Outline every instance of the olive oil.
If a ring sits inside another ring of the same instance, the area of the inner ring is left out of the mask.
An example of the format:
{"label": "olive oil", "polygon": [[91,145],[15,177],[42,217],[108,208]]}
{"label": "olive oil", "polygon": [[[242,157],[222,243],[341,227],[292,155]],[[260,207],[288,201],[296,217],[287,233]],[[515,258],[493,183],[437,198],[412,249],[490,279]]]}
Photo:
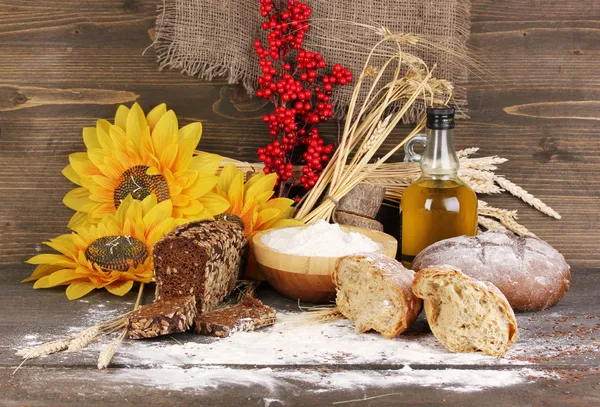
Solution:
{"label": "olive oil", "polygon": [[462,235],[474,235],[477,230],[477,199],[475,194],[469,187],[458,180],[437,180],[423,179],[407,187],[403,195],[402,204],[402,254],[401,259],[404,265],[409,267],[417,254],[426,247],[438,241],[445,239]]}
{"label": "olive oil", "polygon": [[[478,221],[477,210],[477,197],[470,187],[458,178],[459,162],[454,149],[453,137],[454,121],[454,108],[429,108],[427,112],[427,136],[416,136],[407,143],[405,150],[407,161],[420,161],[422,176],[408,187],[403,194],[401,206],[402,222],[402,245],[401,260],[406,267],[410,267],[416,255],[426,247],[441,240],[458,236],[476,234]],[[425,150],[422,156],[415,153],[412,146],[416,143],[425,144]]]}

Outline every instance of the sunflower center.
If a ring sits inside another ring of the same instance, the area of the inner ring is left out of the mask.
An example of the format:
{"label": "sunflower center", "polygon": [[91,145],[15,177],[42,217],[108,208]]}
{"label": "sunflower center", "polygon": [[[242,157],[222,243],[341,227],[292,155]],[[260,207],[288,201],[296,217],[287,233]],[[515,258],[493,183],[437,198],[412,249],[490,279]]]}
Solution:
{"label": "sunflower center", "polygon": [[86,248],[85,253],[86,258],[101,268],[105,271],[110,271],[114,270],[121,271],[126,271],[132,266],[136,266],[142,263],[148,257],[148,250],[143,242],[135,238],[127,236],[105,236],[95,240]]}
{"label": "sunflower center", "polygon": [[128,169],[122,174],[119,185],[114,189],[113,199],[115,207],[118,208],[123,200],[130,194],[137,200],[142,200],[151,194],[154,194],[159,202],[166,200],[170,198],[169,190],[167,182],[164,176],[160,174],[154,175],[147,175],[146,172],[149,167],[144,165],[138,165]]}

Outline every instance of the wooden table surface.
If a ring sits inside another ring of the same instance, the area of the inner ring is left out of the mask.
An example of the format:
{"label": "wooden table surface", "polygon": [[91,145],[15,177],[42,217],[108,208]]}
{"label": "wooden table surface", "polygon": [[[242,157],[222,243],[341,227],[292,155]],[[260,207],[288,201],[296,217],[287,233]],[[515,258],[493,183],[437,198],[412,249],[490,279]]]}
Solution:
{"label": "wooden table surface", "polygon": [[[86,306],[79,302],[68,302],[60,290],[33,291],[30,286],[17,283],[33,270],[22,261],[47,249],[39,243],[64,232],[71,213],[60,201],[72,186],[61,174],[69,153],[83,150],[81,127],[93,125],[98,118],[112,118],[118,104],[137,101],[146,109],[164,101],[177,112],[182,124],[201,120],[205,129],[199,148],[245,160],[256,160],[255,150],[266,142],[262,103],[249,99],[239,87],[217,81],[205,82],[173,72],[158,72],[153,51],[142,53],[151,42],[147,31],[153,27],[158,1],[130,0],[0,0],[0,221],[0,325],[4,343],[0,349],[0,405],[110,404],[124,399],[100,379],[92,386],[87,378],[96,376],[92,364],[46,359],[41,364],[31,363],[12,376],[12,370],[17,361],[8,345],[36,326],[46,334],[57,333]],[[564,254],[573,269],[574,288],[557,310],[579,316],[600,314],[598,302],[600,261],[600,138],[596,132],[600,112],[600,4],[597,0],[472,0],[472,35],[469,43],[491,73],[472,77],[468,89],[472,119],[457,123],[457,148],[479,146],[483,155],[497,154],[510,160],[499,171],[563,214],[562,221],[550,219],[508,194],[486,198],[493,205],[519,210],[521,222]],[[396,389],[403,395],[373,399],[368,405],[384,405],[392,401],[426,406],[442,402],[448,405],[599,405],[599,375],[590,373],[567,386],[566,379],[559,379],[555,388],[539,381],[513,389],[496,389],[484,393],[449,393],[438,389]],[[187,405],[198,399],[183,392],[164,393],[154,389],[136,389],[126,397],[129,402],[160,401]],[[249,405],[262,405],[256,389],[235,389],[206,396],[206,404],[227,405],[246,391]],[[387,393],[390,389],[373,391],[318,394],[323,406],[335,401]],[[302,393],[289,397],[289,404],[304,405],[314,396]],[[584,363],[566,361],[569,369],[581,369],[600,361],[597,357]],[[330,139],[338,131],[334,122],[322,128]],[[387,144],[397,142],[408,129],[400,127]],[[97,293],[89,301],[106,297]]]}

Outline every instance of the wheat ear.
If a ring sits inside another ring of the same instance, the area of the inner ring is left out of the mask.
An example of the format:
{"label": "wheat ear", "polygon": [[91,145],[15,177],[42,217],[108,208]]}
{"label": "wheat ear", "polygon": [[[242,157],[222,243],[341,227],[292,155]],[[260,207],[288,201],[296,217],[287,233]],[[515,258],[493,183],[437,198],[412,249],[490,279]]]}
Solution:
{"label": "wheat ear", "polygon": [[513,211],[490,206],[484,201],[479,200],[478,214],[481,215],[494,218],[498,221],[505,227],[515,233],[524,236],[531,236],[535,237],[535,235],[525,227],[517,222],[517,211],[513,209]]}
{"label": "wheat ear", "polygon": [[499,222],[493,219],[485,217],[480,215],[479,217],[478,215],[478,224],[484,228],[489,231],[503,230],[507,229]]}
{"label": "wheat ear", "polygon": [[[97,366],[99,370],[104,370],[110,363],[112,359],[119,347],[128,331],[127,324],[125,324],[125,327],[116,339],[105,347],[101,352],[99,356]],[[140,306],[145,284],[141,282],[140,286],[134,307],[132,312],[137,310]]]}
{"label": "wheat ear", "polygon": [[496,183],[513,195],[520,198],[522,200],[540,211],[548,215],[557,219],[561,219],[561,215],[543,202],[539,199],[534,196],[521,187],[517,185],[505,178],[501,176],[496,176],[495,179]]}
{"label": "wheat ear", "polygon": [[40,345],[28,348],[22,349],[17,352],[17,355],[21,356],[25,359],[31,359],[47,355],[58,352],[65,349],[69,346],[70,340],[68,339],[63,339],[50,342],[44,343]]}
{"label": "wheat ear", "polygon": [[122,341],[128,329],[124,329],[119,335],[116,339],[106,346],[104,348],[101,352],[99,356],[97,365],[99,370],[103,370],[109,365],[111,361]]}
{"label": "wheat ear", "polygon": [[95,325],[82,331],[75,336],[73,340],[69,343],[67,352],[76,352],[81,350],[87,346],[91,342],[96,339],[97,335],[100,333],[100,329],[99,325]]}

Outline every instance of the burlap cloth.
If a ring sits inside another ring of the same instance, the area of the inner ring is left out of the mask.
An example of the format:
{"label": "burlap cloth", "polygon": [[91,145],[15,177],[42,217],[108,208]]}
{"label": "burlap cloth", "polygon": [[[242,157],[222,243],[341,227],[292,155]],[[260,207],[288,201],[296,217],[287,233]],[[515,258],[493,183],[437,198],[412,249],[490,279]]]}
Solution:
{"label": "burlap cloth", "polygon": [[[354,22],[376,26],[383,26],[395,33],[407,33],[425,35],[446,49],[406,50],[421,57],[430,65],[437,64],[436,77],[453,81],[455,88],[453,104],[464,114],[467,102],[465,84],[468,78],[468,67],[466,63],[466,44],[470,28],[470,0],[306,0],[313,10],[310,21],[311,25],[304,44],[305,49],[322,53],[330,66],[338,62],[351,70],[356,78],[360,75],[368,52],[381,37],[371,30],[349,23]],[[259,0],[163,0],[157,19],[155,44],[160,69],[176,69],[187,75],[195,75],[208,80],[218,77],[227,78],[230,83],[241,83],[250,92],[254,90],[260,71],[253,45],[254,40],[265,38],[265,32],[259,27],[263,20],[258,11]],[[353,85],[336,88],[333,98],[335,118],[343,118],[352,95]],[[414,122],[422,113],[424,106],[417,105],[406,117],[408,122]],[[381,65],[386,58],[382,56],[374,60],[374,66]]]}

